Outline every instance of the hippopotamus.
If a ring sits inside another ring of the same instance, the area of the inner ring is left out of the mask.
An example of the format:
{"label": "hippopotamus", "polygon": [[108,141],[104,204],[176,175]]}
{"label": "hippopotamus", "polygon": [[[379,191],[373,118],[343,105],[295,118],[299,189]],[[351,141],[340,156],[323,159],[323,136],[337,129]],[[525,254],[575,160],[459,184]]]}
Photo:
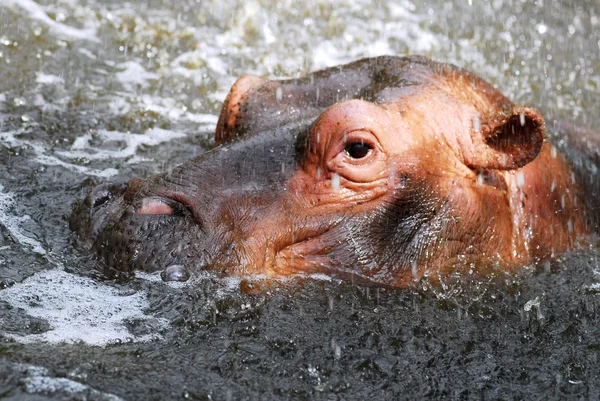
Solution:
{"label": "hippopotamus", "polygon": [[127,276],[133,271],[162,272],[165,280],[184,280],[200,270],[222,275],[275,277],[318,273],[364,280],[404,288],[424,277],[489,267],[505,270],[549,259],[563,252],[590,245],[599,230],[600,212],[598,169],[600,141],[597,136],[567,124],[552,124],[571,156],[567,157],[548,140],[546,122],[535,108],[514,104],[487,82],[463,69],[426,58],[385,56],[369,58],[311,73],[299,79],[273,80],[247,74],[237,80],[226,97],[216,128],[215,147],[168,172],[119,184],[95,186],[83,201],[76,203],[69,224],[86,246],[99,256],[108,278]]}

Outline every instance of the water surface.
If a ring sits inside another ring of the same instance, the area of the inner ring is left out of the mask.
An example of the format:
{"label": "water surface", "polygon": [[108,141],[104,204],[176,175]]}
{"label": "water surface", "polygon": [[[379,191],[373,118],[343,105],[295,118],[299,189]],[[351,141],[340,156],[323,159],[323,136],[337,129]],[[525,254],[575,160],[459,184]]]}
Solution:
{"label": "water surface", "polygon": [[98,275],[94,260],[74,249],[66,220],[73,202],[99,182],[116,182],[165,170],[212,147],[214,126],[224,97],[237,77],[249,72],[273,78],[296,77],[313,70],[379,54],[421,54],[465,67],[484,77],[514,101],[540,108],[550,127],[554,119],[567,119],[592,128],[600,127],[600,8],[597,2],[495,0],[491,1],[313,1],[199,0],[128,2],[105,0],[0,0],[0,398],[10,400],[71,399],[114,400],[363,399],[475,398],[596,399],[600,397],[600,335],[598,317],[598,249],[574,252],[543,266],[524,269],[520,275],[490,278],[456,277],[442,287],[401,290],[361,286],[325,278],[297,278],[240,292],[251,284],[199,274],[186,284],[166,285],[157,276],[141,274],[129,283],[106,282]]}

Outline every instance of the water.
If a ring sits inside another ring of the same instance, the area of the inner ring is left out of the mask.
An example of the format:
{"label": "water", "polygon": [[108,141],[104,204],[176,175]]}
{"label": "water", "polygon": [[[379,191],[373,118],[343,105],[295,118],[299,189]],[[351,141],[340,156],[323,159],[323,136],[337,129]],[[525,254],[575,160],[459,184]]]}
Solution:
{"label": "water", "polygon": [[424,54],[437,60],[455,63],[480,74],[517,103],[539,107],[548,122],[563,118],[594,128],[599,127],[600,11],[596,2],[495,0],[466,2],[350,1],[162,1],[134,2],[66,0],[58,1],[0,0],[0,305],[0,399],[291,399],[540,398],[544,399],[599,398],[599,336],[597,308],[599,281],[598,249],[574,252],[539,268],[526,268],[518,275],[491,278],[455,277],[440,287],[403,290],[364,287],[323,277],[298,278],[272,283],[198,275],[186,283],[163,283],[157,275],[141,274],[125,285],[104,281],[97,275],[94,261],[74,249],[66,221],[73,201],[82,197],[92,185],[106,181],[116,182],[165,170],[213,146],[212,133],[221,104],[234,79],[247,72],[272,77],[296,77],[308,71],[378,54]]}

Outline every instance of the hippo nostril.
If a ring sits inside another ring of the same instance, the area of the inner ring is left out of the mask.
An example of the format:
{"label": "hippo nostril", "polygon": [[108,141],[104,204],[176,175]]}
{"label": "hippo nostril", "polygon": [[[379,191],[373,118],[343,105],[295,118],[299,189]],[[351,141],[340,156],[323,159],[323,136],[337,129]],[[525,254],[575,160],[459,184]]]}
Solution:
{"label": "hippo nostril", "polygon": [[102,206],[111,201],[122,194],[126,187],[122,184],[113,185],[102,184],[92,189],[88,194],[85,200],[86,206],[92,209],[96,209]]}
{"label": "hippo nostril", "polygon": [[93,209],[97,208],[105,204],[112,199],[112,194],[109,188],[105,186],[101,186],[93,189],[88,195],[85,200],[86,204]]}
{"label": "hippo nostril", "polygon": [[101,191],[102,192],[92,194],[93,198],[92,208],[96,208],[108,202],[112,197],[111,193],[107,190],[105,189]]}

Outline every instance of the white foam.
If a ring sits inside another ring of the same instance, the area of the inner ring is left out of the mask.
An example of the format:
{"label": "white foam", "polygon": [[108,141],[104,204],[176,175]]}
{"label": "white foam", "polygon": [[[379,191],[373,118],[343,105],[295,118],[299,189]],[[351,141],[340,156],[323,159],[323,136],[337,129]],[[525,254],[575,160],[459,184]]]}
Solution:
{"label": "white foam", "polygon": [[141,146],[155,146],[161,143],[176,139],[185,137],[186,134],[157,128],[154,128],[147,131],[143,134],[138,134],[126,133],[118,131],[99,130],[96,134],[105,146],[107,142],[122,142],[125,146],[120,149],[112,150],[91,147],[90,142],[92,137],[89,133],[77,138],[71,147],[71,150],[60,151],[56,152],[58,155],[72,159],[83,158],[90,160],[118,159],[130,157],[135,155]]}
{"label": "white foam", "polygon": [[46,251],[40,242],[24,234],[21,225],[32,218],[28,215],[18,215],[20,216],[11,215],[10,210],[15,203],[14,196],[11,192],[4,192],[4,188],[0,184],[0,223],[10,232],[11,236],[21,244],[31,247],[32,251],[41,255],[45,255]]}
{"label": "white foam", "polygon": [[87,57],[93,60],[97,59],[97,56],[94,54],[89,50],[85,48],[79,48],[77,51]]}
{"label": "white foam", "polygon": [[[386,4],[394,18],[385,22],[376,20],[360,21],[356,20],[354,24],[347,25],[344,32],[340,35],[329,40],[322,41],[316,46],[312,47],[313,69],[329,67],[351,61],[359,57],[372,57],[397,53],[396,49],[392,47],[392,43],[409,43],[411,53],[418,54],[430,54],[440,48],[440,40],[432,33],[423,28],[424,17],[416,14],[408,9],[403,5],[390,1]],[[360,37],[364,39],[359,41],[353,40]]]}
{"label": "white foam", "polygon": [[120,81],[122,85],[130,90],[134,90],[138,86],[145,88],[149,86],[149,80],[156,80],[160,78],[159,74],[149,72],[140,64],[134,61],[128,61],[117,66],[123,70],[115,74],[116,78]]}
{"label": "white foam", "polygon": [[25,140],[18,137],[25,131],[21,130],[15,131],[0,132],[0,142],[11,148],[16,149],[23,147],[33,149],[36,155],[35,160],[42,165],[55,166],[60,166],[73,171],[87,175],[90,175],[107,178],[117,174],[118,170],[111,168],[100,170],[65,162],[52,155],[48,154],[49,150],[45,149],[43,145],[35,141]]}
{"label": "white foam", "polygon": [[36,82],[40,84],[63,84],[65,80],[61,77],[54,75],[50,74],[46,74],[42,72],[37,72],[36,75]]}
{"label": "white foam", "polygon": [[25,391],[30,394],[51,394],[59,392],[74,395],[78,395],[77,399],[87,399],[91,397],[96,400],[117,401],[123,400],[115,395],[108,393],[101,392],[89,386],[70,379],[64,378],[51,377],[47,368],[33,365],[19,364],[14,364],[16,368],[28,376],[20,380],[24,387]]}
{"label": "white foam", "polygon": [[32,0],[3,0],[1,5],[16,8],[14,7],[19,7],[28,13],[28,17],[41,23],[47,26],[50,31],[56,35],[64,39],[71,39],[86,40],[94,42],[99,42],[99,40],[96,36],[96,26],[89,26],[83,29],[78,29],[56,21],[49,17],[43,7],[39,4]]}
{"label": "white foam", "polygon": [[19,283],[0,292],[0,298],[16,308],[22,308],[28,315],[46,320],[53,329],[41,334],[18,335],[10,333],[3,334],[23,343],[39,342],[62,343],[82,342],[100,346],[117,341],[129,340],[139,342],[150,341],[161,337],[158,333],[149,335],[135,336],[128,331],[124,324],[131,320],[147,320],[151,318],[159,325],[158,329],[168,328],[168,322],[164,319],[157,319],[144,314],[144,310],[148,307],[146,293],[139,291],[133,294],[122,295],[117,288],[90,279],[74,275],[58,269],[39,272]]}
{"label": "white foam", "polygon": [[[108,142],[124,142],[124,147],[114,150],[90,147],[91,133],[86,133],[80,137],[76,138],[70,150],[56,151],[55,154],[64,158],[71,159],[101,160],[114,159],[121,159],[135,156],[140,146],[154,146],[175,139],[185,137],[186,134],[157,128],[153,128],[142,134],[125,133],[116,131],[100,130],[96,133],[103,141],[103,146]],[[51,150],[46,149],[43,144],[32,140],[24,140],[19,137],[25,130],[0,132],[0,142],[12,148],[24,147],[33,149],[36,154],[35,160],[42,165],[53,166],[59,166],[78,173],[106,178],[116,175],[119,171],[113,168],[97,169],[68,162],[50,154]]]}

